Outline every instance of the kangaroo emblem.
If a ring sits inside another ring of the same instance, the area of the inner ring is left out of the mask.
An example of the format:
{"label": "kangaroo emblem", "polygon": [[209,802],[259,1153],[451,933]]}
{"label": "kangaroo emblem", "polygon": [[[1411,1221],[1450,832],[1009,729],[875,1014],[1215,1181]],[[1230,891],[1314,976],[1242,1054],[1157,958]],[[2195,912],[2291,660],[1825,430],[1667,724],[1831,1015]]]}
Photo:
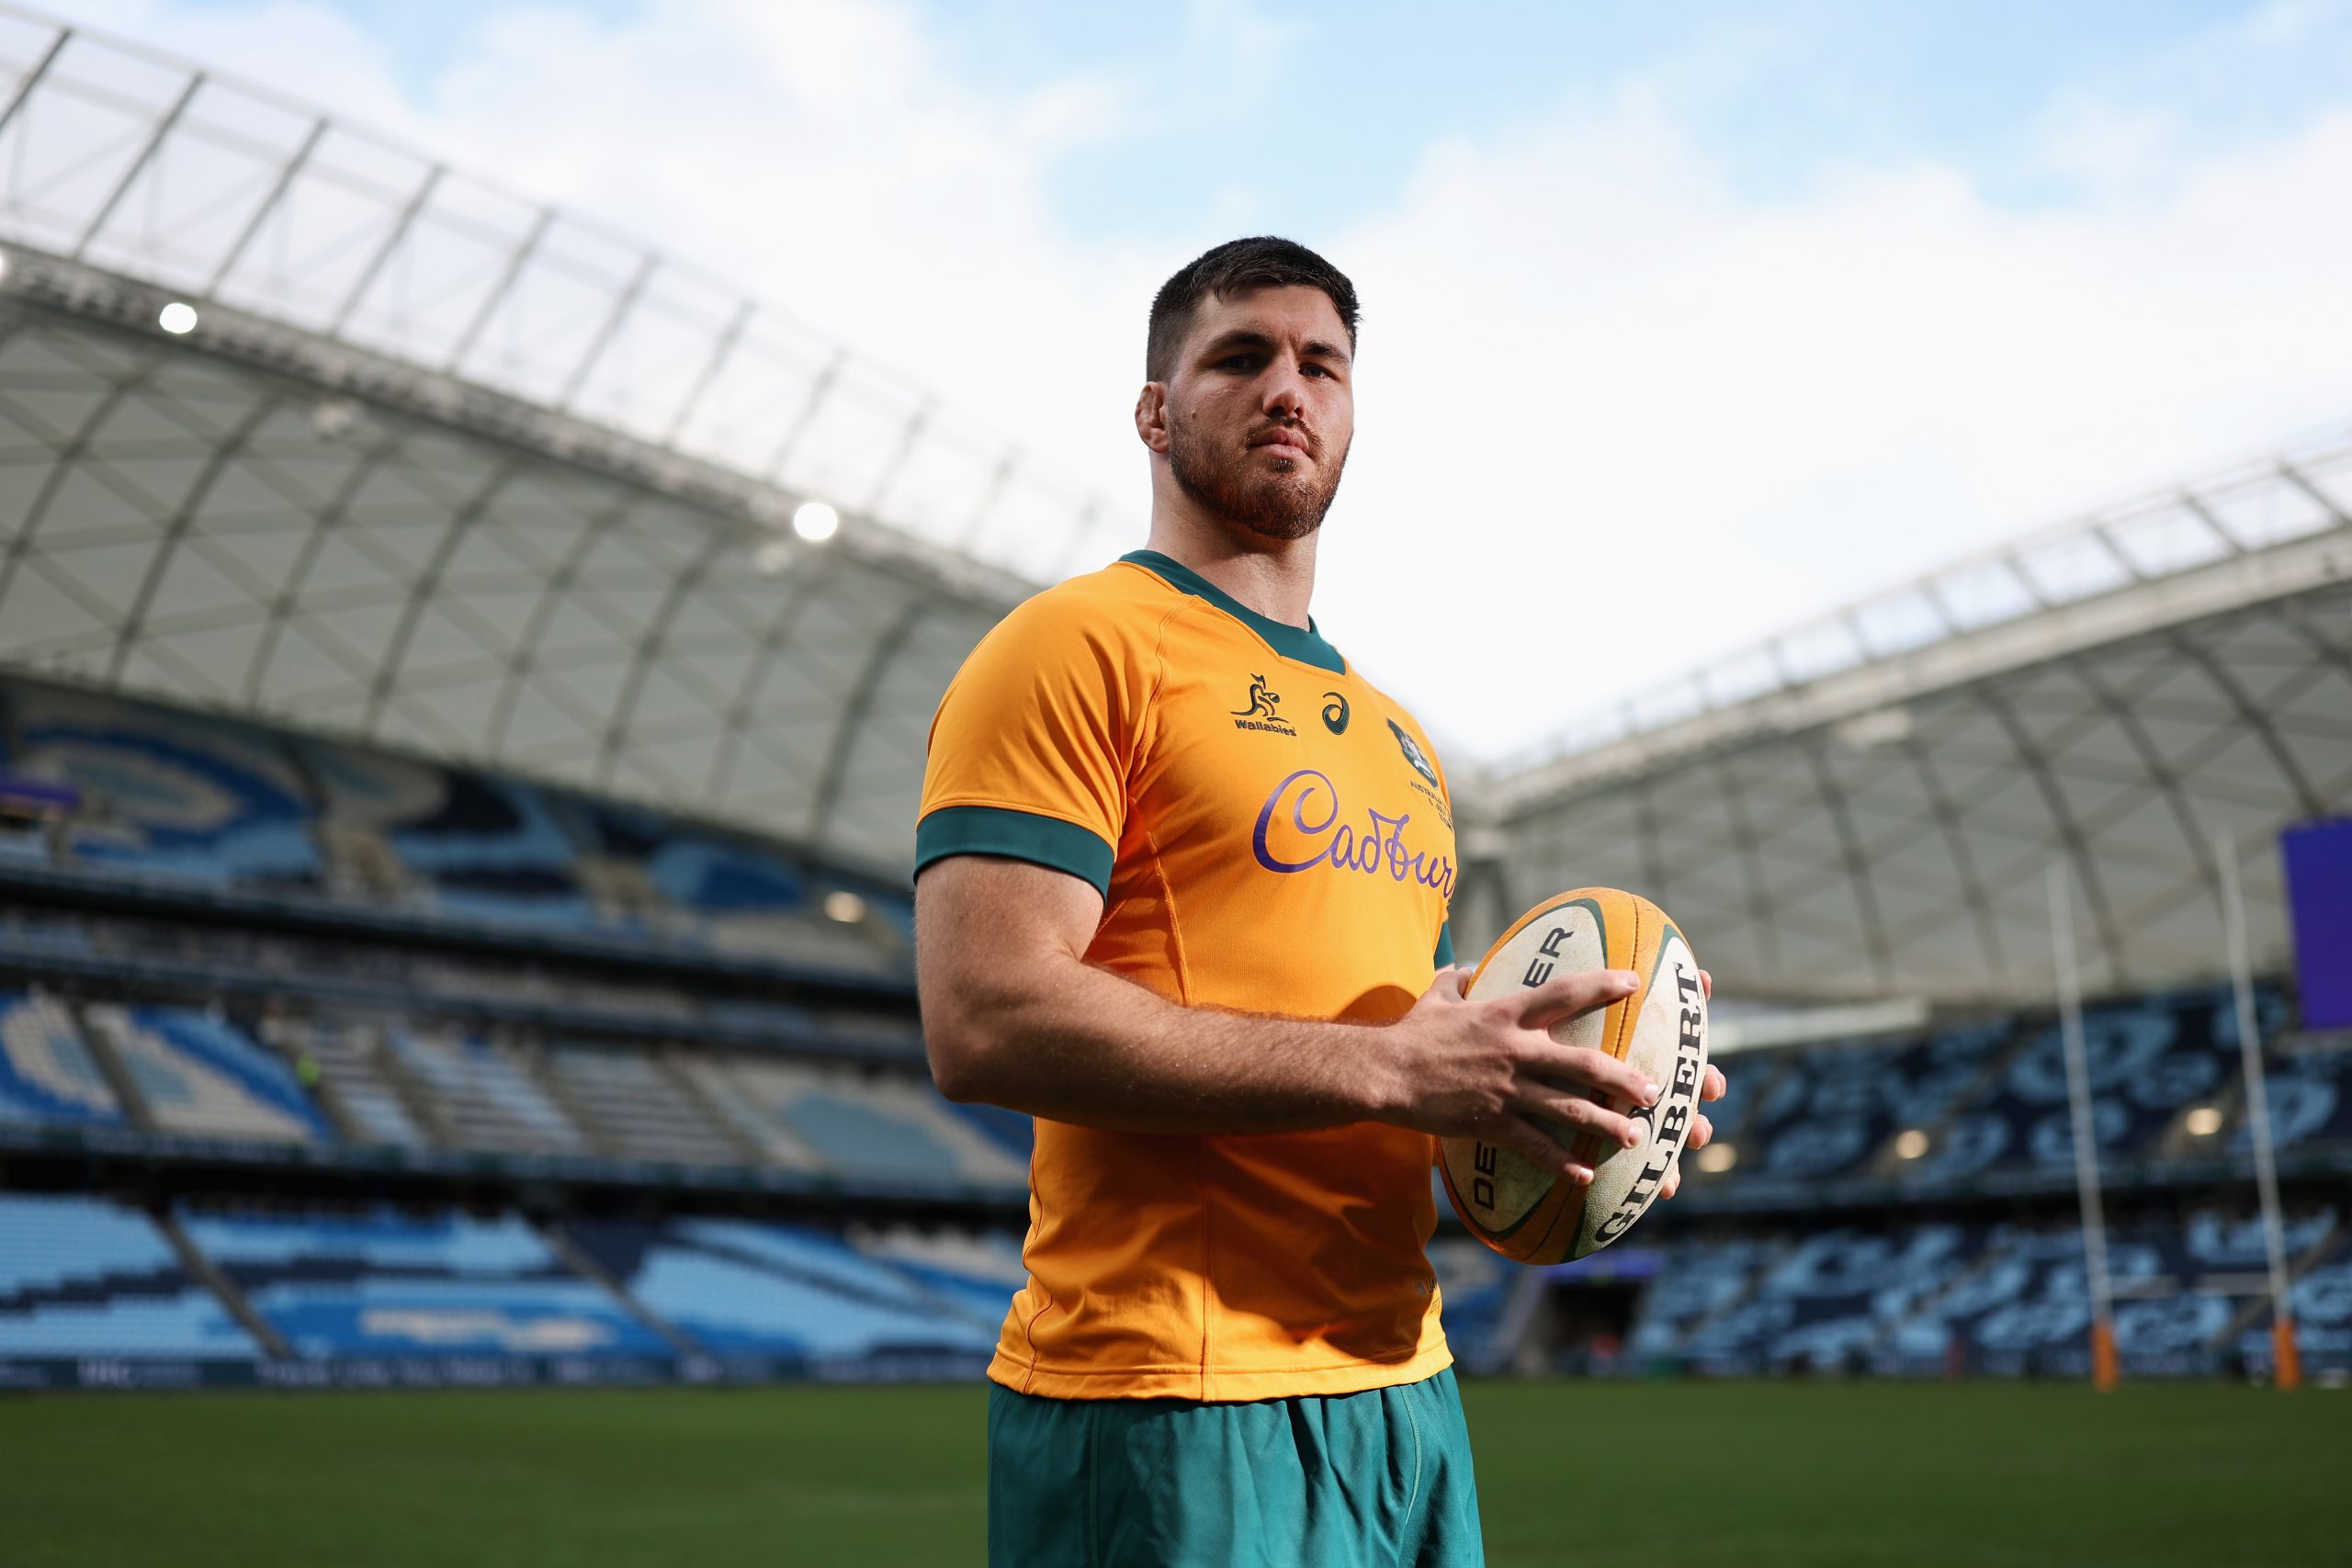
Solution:
{"label": "kangaroo emblem", "polygon": [[1239,710],[1231,710],[1235,716],[1279,719],[1276,708],[1281,699],[1268,685],[1263,674],[1252,674],[1249,705]]}

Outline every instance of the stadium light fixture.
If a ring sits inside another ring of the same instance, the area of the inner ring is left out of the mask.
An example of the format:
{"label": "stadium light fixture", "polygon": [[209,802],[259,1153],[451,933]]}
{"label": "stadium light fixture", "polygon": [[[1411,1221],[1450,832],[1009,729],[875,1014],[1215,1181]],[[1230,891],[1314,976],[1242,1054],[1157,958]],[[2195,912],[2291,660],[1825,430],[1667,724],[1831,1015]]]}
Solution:
{"label": "stadium light fixture", "polygon": [[1838,739],[1849,749],[1858,751],[1865,751],[1909,739],[1914,730],[1913,719],[1908,708],[1894,705],[1861,714],[1839,722],[1833,730]]}
{"label": "stadium light fixture", "polygon": [[2220,1107],[2211,1105],[2201,1105],[2189,1110],[2185,1121],[2186,1131],[2192,1136],[2208,1137],[2219,1132],[2223,1120]]}
{"label": "stadium light fixture", "polygon": [[175,335],[185,335],[193,331],[198,323],[198,314],[194,307],[184,301],[174,300],[164,305],[158,313],[157,324],[164,332]]}
{"label": "stadium light fixture", "polygon": [[792,528],[800,538],[812,542],[820,542],[830,538],[839,530],[840,517],[835,508],[821,501],[808,501],[801,503],[792,514]]}
{"label": "stadium light fixture", "polygon": [[1735,1145],[1729,1143],[1713,1143],[1698,1152],[1697,1162],[1699,1168],[1704,1173],[1716,1174],[1732,1169],[1737,1163],[1737,1153]]}
{"label": "stadium light fixture", "polygon": [[325,398],[314,404],[311,412],[311,423],[314,431],[321,438],[331,439],[345,434],[359,423],[361,417],[359,406],[349,399]]}
{"label": "stadium light fixture", "polygon": [[824,912],[831,919],[842,924],[854,924],[865,919],[866,913],[865,902],[858,894],[846,890],[836,890],[828,894],[823,904]]}
{"label": "stadium light fixture", "polygon": [[1924,1130],[1915,1128],[1903,1131],[1895,1139],[1894,1151],[1898,1157],[1906,1160],[1915,1160],[1924,1156],[1929,1148],[1929,1137]]}

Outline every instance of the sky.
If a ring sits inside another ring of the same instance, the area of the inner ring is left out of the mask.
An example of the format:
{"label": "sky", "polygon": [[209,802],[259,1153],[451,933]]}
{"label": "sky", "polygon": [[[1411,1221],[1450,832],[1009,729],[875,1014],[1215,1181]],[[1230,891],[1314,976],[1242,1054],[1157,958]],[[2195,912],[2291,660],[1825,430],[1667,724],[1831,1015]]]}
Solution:
{"label": "sky", "polygon": [[315,102],[688,256],[981,417],[1142,520],[1148,479],[1130,419],[1151,291],[1200,249],[1243,232],[1281,232],[1318,248],[1355,279],[1363,300],[1354,456],[1326,529],[1315,610],[1323,631],[1464,760],[1519,752],[1581,714],[1941,562],[2352,418],[2352,0],[2143,0],[1483,5],[1471,21],[1428,5],[1066,4],[1059,0],[54,0],[53,14],[152,43]]}

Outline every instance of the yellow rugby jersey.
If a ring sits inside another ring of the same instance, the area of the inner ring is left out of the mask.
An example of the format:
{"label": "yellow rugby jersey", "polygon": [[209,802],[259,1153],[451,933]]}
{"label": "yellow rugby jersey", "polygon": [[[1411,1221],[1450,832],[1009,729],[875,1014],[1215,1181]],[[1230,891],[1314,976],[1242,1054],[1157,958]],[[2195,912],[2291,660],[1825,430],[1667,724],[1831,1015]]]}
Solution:
{"label": "yellow rugby jersey", "polygon": [[[1329,1020],[1381,1021],[1403,1015],[1450,958],[1444,924],[1456,869],[1449,796],[1428,740],[1407,713],[1359,677],[1318,634],[1261,617],[1170,558],[1143,550],[1028,600],[978,646],[947,691],[933,724],[918,831],[918,869],[960,852],[1020,858],[1085,878],[1106,900],[1087,959],[1182,1005]],[[1301,1134],[1212,1136],[1111,1133],[1041,1119],[1036,1121],[1025,1288],[1013,1299],[989,1375],[1015,1390],[1053,1396],[1238,1400],[1346,1393],[1419,1381],[1451,1364],[1425,1245],[1435,1223],[1429,1135],[1373,1122]]]}

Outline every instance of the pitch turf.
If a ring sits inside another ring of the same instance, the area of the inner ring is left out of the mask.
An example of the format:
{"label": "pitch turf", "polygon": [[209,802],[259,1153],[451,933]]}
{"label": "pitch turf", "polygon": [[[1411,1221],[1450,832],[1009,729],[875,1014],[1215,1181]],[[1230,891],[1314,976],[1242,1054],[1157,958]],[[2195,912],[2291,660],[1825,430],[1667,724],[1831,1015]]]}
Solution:
{"label": "pitch turf", "polygon": [[[975,1390],[811,1389],[390,1395],[84,1397],[0,1402],[0,1561],[15,1568],[303,1564],[623,1568],[627,1565],[972,1564],[982,1561],[981,1396]],[[2352,1562],[2352,1395],[2199,1386],[2136,1386],[2103,1399],[2075,1385],[1466,1384],[1493,1563],[1639,1568],[1924,1564],[2287,1568]]]}

